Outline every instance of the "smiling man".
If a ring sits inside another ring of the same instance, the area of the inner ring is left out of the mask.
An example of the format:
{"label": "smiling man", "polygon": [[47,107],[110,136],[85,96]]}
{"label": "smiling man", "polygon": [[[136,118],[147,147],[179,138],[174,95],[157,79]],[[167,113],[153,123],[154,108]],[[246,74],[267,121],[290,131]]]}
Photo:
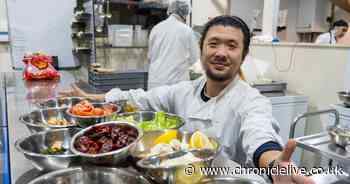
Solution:
{"label": "smiling man", "polygon": [[[184,129],[189,131],[200,130],[210,136],[218,138],[223,148],[223,155],[228,158],[246,167],[268,167],[293,165],[289,159],[296,146],[294,141],[289,141],[284,149],[281,145],[281,139],[278,134],[279,126],[272,116],[271,105],[268,99],[263,96],[256,90],[240,79],[238,74],[245,57],[249,53],[250,35],[249,27],[239,18],[232,16],[220,16],[210,20],[206,25],[200,42],[201,54],[201,60],[206,76],[194,81],[181,82],[175,85],[158,87],[148,91],[139,90],[122,91],[118,89],[113,89],[105,95],[93,96],[99,98],[103,98],[107,101],[130,100],[142,110],[164,111],[177,114],[185,119]],[[295,173],[287,176],[276,175],[272,176],[274,183],[313,183],[310,179]],[[73,91],[65,94],[74,95],[92,96],[74,87]]]}

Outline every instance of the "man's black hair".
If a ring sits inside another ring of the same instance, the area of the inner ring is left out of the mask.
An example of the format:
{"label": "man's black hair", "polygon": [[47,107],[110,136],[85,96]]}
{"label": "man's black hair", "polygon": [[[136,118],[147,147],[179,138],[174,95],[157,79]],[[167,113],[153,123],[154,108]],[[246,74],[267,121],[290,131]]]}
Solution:
{"label": "man's black hair", "polygon": [[349,27],[347,22],[342,19],[341,19],[337,21],[333,23],[332,29],[333,28],[334,29],[336,27]]}
{"label": "man's black hair", "polygon": [[236,16],[222,15],[224,16],[219,16],[212,19],[208,22],[206,24],[204,27],[200,41],[200,50],[202,51],[205,38],[210,28],[214,26],[225,26],[237,28],[241,30],[244,36],[243,40],[244,44],[243,51],[243,60],[248,53],[249,52],[250,38],[251,37],[249,28],[245,22],[240,18]]}

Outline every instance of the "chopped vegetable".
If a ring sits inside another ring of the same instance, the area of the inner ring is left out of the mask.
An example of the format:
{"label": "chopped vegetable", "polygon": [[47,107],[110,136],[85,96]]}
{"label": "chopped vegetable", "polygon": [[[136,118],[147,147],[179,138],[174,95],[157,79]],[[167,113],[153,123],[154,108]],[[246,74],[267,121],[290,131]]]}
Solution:
{"label": "chopped vegetable", "polygon": [[[155,117],[153,120],[149,121],[143,121],[138,124],[139,127],[145,131],[153,131],[166,129],[170,129],[178,127],[180,122],[180,119],[176,117],[167,116],[167,115],[165,112],[161,111],[155,113]],[[116,116],[113,118],[111,119],[116,120],[120,120],[130,122],[135,122],[132,114],[129,116],[125,116],[121,117]]]}
{"label": "chopped vegetable", "polygon": [[52,146],[53,147],[50,147],[46,149],[41,151],[42,154],[51,155],[55,155],[65,153],[63,152],[67,151],[65,148],[61,147],[60,148]]}

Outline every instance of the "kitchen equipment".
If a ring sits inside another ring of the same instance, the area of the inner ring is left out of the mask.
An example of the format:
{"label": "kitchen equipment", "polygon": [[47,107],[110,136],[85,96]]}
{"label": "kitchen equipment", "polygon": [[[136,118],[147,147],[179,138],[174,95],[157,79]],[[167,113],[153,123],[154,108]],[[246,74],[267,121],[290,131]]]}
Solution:
{"label": "kitchen equipment", "polygon": [[[165,132],[167,132],[163,130],[161,131],[156,131],[144,132],[144,135],[136,145],[136,146],[131,149],[131,154],[136,160],[143,159],[149,156],[150,156],[151,149],[154,145],[154,141],[161,135]],[[178,131],[177,138],[179,140],[183,143],[189,144],[192,133]],[[214,152],[216,153],[220,152],[221,146],[219,142],[216,138],[209,138],[210,142],[214,145],[215,149]]]}
{"label": "kitchen equipment", "polygon": [[133,171],[114,168],[92,167],[83,167],[85,168],[78,167],[70,168],[49,173],[38,178],[30,182],[29,184],[88,184],[150,184],[146,179],[137,173],[133,172]]}
{"label": "kitchen equipment", "polygon": [[333,126],[328,128],[328,132],[331,138],[331,141],[337,145],[341,147],[346,148],[346,146],[350,144],[350,130],[348,129],[341,128],[339,127],[335,127]]}
{"label": "kitchen equipment", "polygon": [[[71,141],[71,148],[72,152],[78,155],[79,155],[85,160],[91,163],[99,165],[116,165],[125,159],[130,153],[130,149],[140,140],[143,135],[143,133],[141,129],[131,123],[124,122],[120,121],[112,121],[114,122],[110,122],[100,123],[101,124],[91,126],[82,130],[76,134],[74,136]],[[77,150],[74,146],[75,141],[80,137],[90,130],[96,128],[97,126],[101,126],[102,125],[114,125],[121,126],[119,125],[125,126],[125,125],[133,128],[137,130],[138,136],[136,140],[132,143],[122,148],[109,152],[97,154],[91,154],[83,153]]]}
{"label": "kitchen equipment", "polygon": [[133,44],[133,27],[132,25],[128,25],[116,24],[114,25],[109,25],[108,28],[108,39],[110,44],[114,47],[131,47]]}
{"label": "kitchen equipment", "polygon": [[87,100],[93,103],[101,102],[103,101],[100,101],[92,99],[81,97],[64,97],[62,98],[58,98],[50,99],[46,101],[42,102],[39,102],[35,104],[38,108],[43,109],[52,108],[65,107],[69,107],[73,105],[78,103],[83,100]]}
{"label": "kitchen equipment", "polygon": [[340,100],[344,103],[345,106],[350,107],[350,92],[340,91],[342,92],[338,92],[338,96]]}
{"label": "kitchen equipment", "polygon": [[200,181],[199,184],[262,184],[261,182],[251,179],[246,178],[234,177],[209,177]]}
{"label": "kitchen equipment", "polygon": [[[114,116],[112,115],[118,113],[121,111],[121,107],[119,105],[105,102],[98,102],[94,103],[90,103],[96,108],[105,108],[112,109],[113,111],[112,113],[108,115],[96,116],[84,116],[76,115],[71,113],[71,109],[72,107],[66,109],[66,113],[71,117],[72,117],[78,126],[82,127],[86,127],[97,124],[102,122],[106,122],[109,117]],[[72,104],[73,106],[76,104]]]}
{"label": "kitchen equipment", "polygon": [[143,71],[141,70],[122,72],[121,72],[102,73],[90,70],[88,76],[89,78],[88,83],[98,89],[100,89],[106,92],[116,87],[120,88],[122,90],[136,89],[141,88],[145,90],[147,89],[148,72]]}
{"label": "kitchen equipment", "polygon": [[278,81],[273,81],[270,83],[260,83],[252,84],[252,86],[260,91],[260,93],[273,92],[285,92],[287,88],[287,84],[286,82]]}
{"label": "kitchen equipment", "polygon": [[[21,123],[25,124],[32,134],[33,133],[48,130],[58,128],[65,128],[72,127],[76,126],[76,120],[70,116],[66,113],[68,107],[54,107],[52,108],[35,110],[27,114],[21,115],[19,119]],[[47,122],[50,118],[63,119],[67,121],[72,122],[72,125],[62,126],[49,126]],[[48,103],[48,105],[53,105],[50,103]]]}
{"label": "kitchen equipment", "polygon": [[[15,142],[15,147],[22,153],[23,153],[26,158],[32,162],[33,166],[39,170],[46,171],[50,171],[67,168],[80,163],[80,156],[76,155],[70,151],[70,143],[73,136],[75,134],[80,130],[78,129],[58,129],[56,130],[51,130],[37,133],[24,138],[20,139]],[[41,152],[51,147],[56,144],[60,144],[66,151],[63,153],[55,155],[44,154]]]}
{"label": "kitchen equipment", "polygon": [[[194,172],[193,175],[185,175],[185,168],[192,167],[194,171],[198,171],[200,167],[209,167],[216,156],[216,152],[212,150],[206,149],[202,149],[200,150],[184,150],[166,154],[159,155],[148,157],[137,162],[137,165],[153,180],[162,183],[172,184],[179,183],[183,183],[183,181],[192,181],[195,183],[204,177],[199,173]],[[200,161],[194,160],[187,162],[188,164],[177,163],[176,166],[162,166],[162,162],[177,158],[184,156],[189,153],[192,154],[196,157],[200,159]]]}
{"label": "kitchen equipment", "polygon": [[[124,113],[118,114],[117,117],[122,119],[128,117],[133,120],[133,122],[137,124],[144,121],[150,121],[154,120],[157,112],[149,111],[136,111],[138,112]],[[176,120],[177,122],[177,126],[174,128],[172,129],[178,129],[182,127],[185,123],[184,119],[181,117],[177,115],[169,113],[165,113],[165,118],[167,119]],[[133,118],[130,118],[131,117]]]}

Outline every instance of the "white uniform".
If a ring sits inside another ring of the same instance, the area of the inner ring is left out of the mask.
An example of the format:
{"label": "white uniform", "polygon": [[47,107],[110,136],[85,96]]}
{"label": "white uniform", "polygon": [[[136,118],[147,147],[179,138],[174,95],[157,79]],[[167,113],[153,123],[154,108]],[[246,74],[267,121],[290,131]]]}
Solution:
{"label": "white uniform", "polygon": [[106,94],[106,101],[126,100],[130,100],[143,110],[164,111],[177,114],[185,119],[185,123],[184,130],[192,131],[197,129],[202,131],[208,135],[219,138],[226,156],[244,166],[253,166],[253,156],[256,149],[266,142],[273,141],[277,142],[283,145],[280,136],[278,135],[279,127],[277,123],[272,116],[272,107],[270,101],[255,89],[251,87],[245,82],[237,78],[228,85],[217,97],[211,98],[208,102],[204,102],[201,97],[201,91],[207,80],[203,77],[193,81],[188,81],[182,82],[176,85],[159,87],[146,92],[140,89],[127,91],[122,91],[118,89],[114,89]]}
{"label": "white uniform", "polygon": [[331,33],[327,32],[328,33],[324,33],[318,36],[315,42],[315,43],[322,44],[336,44],[335,32],[332,29]]}
{"label": "white uniform", "polygon": [[199,59],[199,45],[195,38],[193,31],[185,24],[176,19],[174,14],[168,18],[155,26],[150,33],[148,58],[150,62],[148,81],[148,89],[164,85],[169,85],[177,83],[181,81],[189,80],[189,67]]}

